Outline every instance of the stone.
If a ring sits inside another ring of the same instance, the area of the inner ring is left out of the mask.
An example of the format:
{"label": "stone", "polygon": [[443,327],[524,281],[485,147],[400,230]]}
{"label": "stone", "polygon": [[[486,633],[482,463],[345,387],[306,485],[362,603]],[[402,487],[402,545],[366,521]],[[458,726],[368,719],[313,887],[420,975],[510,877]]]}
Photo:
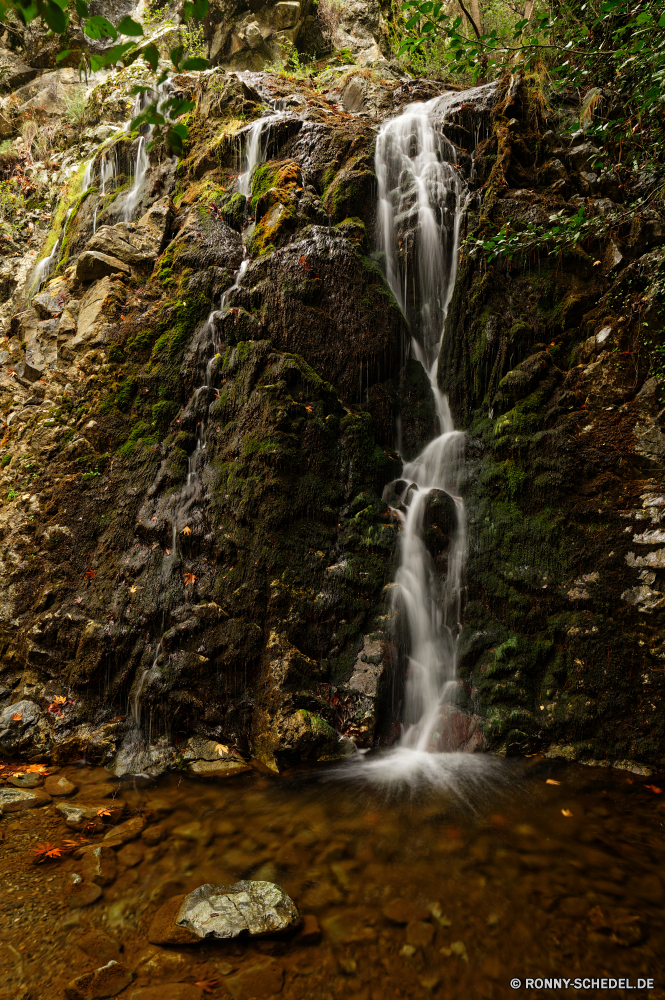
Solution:
{"label": "stone", "polygon": [[10,784],[18,788],[27,788],[29,789],[39,787],[43,781],[38,774],[32,773],[25,773],[14,777],[10,778]]}
{"label": "stone", "polygon": [[196,820],[189,823],[183,824],[175,828],[171,831],[173,837],[198,843],[202,846],[207,846],[210,842],[213,836],[212,826],[204,825],[199,821]]}
{"label": "stone", "polygon": [[63,775],[51,775],[46,778],[44,782],[44,789],[50,796],[66,796],[75,793],[78,789],[76,785],[70,781]]}
{"label": "stone", "polygon": [[431,943],[434,936],[435,930],[431,923],[428,923],[421,920],[412,920],[407,924],[406,933],[407,943],[414,947],[419,948],[427,947]]}
{"label": "stone", "polygon": [[119,945],[107,934],[100,930],[92,930],[80,936],[77,941],[78,947],[82,949],[87,955],[97,961],[108,962],[112,960],[118,960],[120,955]]}
{"label": "stone", "polygon": [[284,978],[284,971],[281,965],[275,960],[266,956],[245,965],[237,972],[224,978],[224,987],[236,1000],[244,1000],[249,997],[266,998],[273,996],[281,992]]}
{"label": "stone", "polygon": [[301,9],[301,4],[295,0],[279,0],[276,3],[264,6],[257,14],[257,18],[264,33],[280,31],[295,27],[300,17]]}
{"label": "stone", "polygon": [[68,890],[68,906],[73,909],[86,907],[95,902],[102,894],[102,890],[100,886],[95,883],[84,880],[81,875],[74,873],[70,875],[71,881]]}
{"label": "stone", "polygon": [[285,930],[298,924],[300,919],[299,912],[290,897],[278,886],[271,882],[242,880],[230,886],[203,885],[189,894],[182,903],[176,919],[177,926],[188,929],[200,937],[233,938],[245,932],[253,937]]}
{"label": "stone", "polygon": [[23,700],[6,706],[0,714],[0,749],[8,753],[15,749],[25,735],[26,731],[38,721],[42,714],[41,710],[38,705],[28,700]]}
{"label": "stone", "polygon": [[175,922],[181,907],[187,896],[184,894],[171,897],[161,906],[155,915],[148,931],[148,940],[151,944],[162,945],[173,945],[196,944],[200,943],[201,938],[186,928],[177,926]]}
{"label": "stone", "polygon": [[103,817],[108,822],[118,821],[124,810],[125,802],[116,800],[112,802],[103,802],[92,804],[87,804],[76,802],[64,802],[56,804],[56,809],[63,817],[67,825],[72,829],[83,830],[87,824],[98,819],[101,811],[108,811],[110,815]]}
{"label": "stone", "polygon": [[127,867],[133,867],[141,862],[144,856],[144,849],[141,844],[130,843],[122,847],[117,853],[117,860],[123,865]]}
{"label": "stone", "polygon": [[375,940],[376,934],[373,924],[375,917],[373,912],[364,908],[355,908],[353,909],[336,909],[328,916],[321,920],[322,929],[327,938],[334,944],[343,944],[364,942]]}
{"label": "stone", "polygon": [[189,766],[189,770],[200,776],[209,777],[230,777],[248,771],[252,770],[251,766],[239,760],[229,760],[227,761],[195,761]]}
{"label": "stone", "polygon": [[414,921],[424,921],[428,919],[430,915],[429,908],[423,905],[417,904],[410,900],[397,898],[385,904],[382,911],[384,916],[392,922],[399,924],[408,924]]}
{"label": "stone", "polygon": [[304,914],[302,918],[302,924],[298,936],[298,940],[302,943],[318,943],[321,939],[321,929],[317,917],[313,914]]}
{"label": "stone", "polygon": [[49,804],[52,801],[50,796],[41,789],[26,790],[15,788],[0,788],[0,807],[5,813],[21,811]]}
{"label": "stone", "polygon": [[85,250],[80,255],[77,262],[76,276],[78,280],[85,283],[97,280],[118,273],[127,276],[131,276],[131,268],[122,261],[115,257],[95,251]]}
{"label": "stone", "polygon": [[116,855],[112,848],[104,845],[99,845],[88,851],[83,856],[82,872],[85,879],[101,886],[107,885],[114,881],[117,871]]}
{"label": "stone", "polygon": [[0,91],[13,91],[31,82],[38,75],[39,69],[27,65],[19,56],[7,49],[1,47],[0,52]]}
{"label": "stone", "polygon": [[61,353],[63,357],[69,357],[79,350],[98,346],[104,342],[106,329],[109,321],[113,318],[115,306],[122,288],[120,284],[107,276],[94,284],[88,290],[81,301],[76,320],[76,335],[63,346]]}
{"label": "stone", "polygon": [[135,816],[115,826],[105,834],[104,841],[113,841],[114,845],[122,844],[132,840],[139,836],[146,826],[146,820],[144,816]]}
{"label": "stone", "polygon": [[163,840],[167,835],[167,830],[162,824],[157,824],[149,827],[141,833],[141,836],[143,841],[150,846],[154,846]]}
{"label": "stone", "polygon": [[158,986],[153,986],[141,988],[132,992],[128,996],[128,1000],[201,1000],[202,994],[200,988],[187,983],[163,983]]}
{"label": "stone", "polygon": [[135,973],[122,964],[111,960],[109,963],[101,967],[76,978],[65,987],[65,997],[69,1000],[100,1000],[118,995],[132,983],[135,977]]}

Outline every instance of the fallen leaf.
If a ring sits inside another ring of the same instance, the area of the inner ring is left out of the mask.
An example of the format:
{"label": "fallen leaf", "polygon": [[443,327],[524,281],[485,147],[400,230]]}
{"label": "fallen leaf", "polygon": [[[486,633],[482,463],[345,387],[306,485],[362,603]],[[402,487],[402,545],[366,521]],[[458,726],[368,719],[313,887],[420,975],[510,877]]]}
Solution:
{"label": "fallen leaf", "polygon": [[189,526],[185,526],[183,529],[183,534],[188,535],[192,534],[191,533],[191,529]]}
{"label": "fallen leaf", "polygon": [[561,812],[562,815],[569,818],[573,816],[573,814],[571,810],[566,809],[562,809]]}
{"label": "fallen leaf", "polygon": [[20,713],[13,713],[12,716],[12,720],[14,721],[18,721],[22,719],[23,718],[23,714],[22,712]]}
{"label": "fallen leaf", "polygon": [[215,745],[215,751],[221,756],[229,752],[229,747],[220,743]]}
{"label": "fallen leaf", "polygon": [[306,405],[305,407],[306,411],[311,412],[312,412],[313,408],[311,405]]}
{"label": "fallen leaf", "polygon": [[136,593],[138,590],[143,589],[141,586],[135,584],[130,587],[130,593]]}
{"label": "fallen leaf", "polygon": [[554,785],[557,786],[561,784],[560,781],[555,780],[550,778],[551,779],[546,779],[546,784],[550,785]]}
{"label": "fallen leaf", "polygon": [[29,765],[26,769],[26,773],[30,773],[45,774],[48,772],[48,768],[42,764],[35,764]]}
{"label": "fallen leaf", "polygon": [[185,573],[184,578],[185,586],[192,585],[194,584],[197,578],[195,574],[191,573]]}
{"label": "fallen leaf", "polygon": [[96,575],[96,571],[91,569],[91,570],[86,571],[86,574],[85,574],[88,579],[94,579]]}
{"label": "fallen leaf", "polygon": [[165,552],[168,555],[172,554],[171,553],[171,549],[167,548],[166,547]]}
{"label": "fallen leaf", "polygon": [[61,850],[58,846],[47,841],[42,844],[37,844],[37,846],[31,849],[34,856],[33,861],[36,863],[40,863],[48,859],[53,860],[58,860],[61,856]]}
{"label": "fallen leaf", "polygon": [[219,982],[219,979],[213,979],[211,980],[203,980],[195,983],[195,986],[202,990],[202,992],[207,993],[212,993],[216,987]]}
{"label": "fallen leaf", "polygon": [[601,263],[601,261],[599,260],[597,260],[593,262],[593,266],[599,266]]}
{"label": "fallen leaf", "polygon": [[101,807],[103,808],[98,809],[96,815],[99,817],[111,816],[111,811],[105,807]]}
{"label": "fallen leaf", "polygon": [[653,785],[645,785],[644,787],[647,789],[651,790],[654,794],[662,794],[662,789]]}

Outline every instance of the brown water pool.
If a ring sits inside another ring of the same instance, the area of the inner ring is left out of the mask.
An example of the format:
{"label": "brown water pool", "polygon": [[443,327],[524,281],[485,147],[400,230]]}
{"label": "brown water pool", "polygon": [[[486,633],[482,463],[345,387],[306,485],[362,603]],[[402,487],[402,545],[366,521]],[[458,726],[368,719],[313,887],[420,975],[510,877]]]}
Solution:
{"label": "brown water pool", "polygon": [[[604,989],[592,980],[655,981],[629,996],[665,999],[664,841],[665,797],[655,781],[634,774],[533,760],[499,764],[502,779],[463,807],[449,791],[387,799],[362,784],[323,780],[323,771],[274,778],[252,771],[234,778],[203,781],[173,773],[153,782],[111,779],[105,770],[81,765],[52,770],[78,788],[42,807],[6,814],[1,821],[0,997],[58,1000],[78,996],[67,984],[114,958],[135,978],[118,996],[148,1000],[189,1000],[198,997],[373,1000],[435,997],[607,996],[623,989]],[[306,919],[300,929],[283,938],[177,945],[158,944],[154,918],[165,903],[205,883],[230,884],[242,878],[276,881],[292,898]],[[101,844],[112,828],[132,817],[142,817],[100,872],[100,897],[86,905],[71,876],[82,873],[90,884],[90,861],[78,851],[35,864],[31,850],[46,842],[61,847],[66,839]],[[56,802],[91,804],[103,813],[76,831],[66,825]],[[571,979],[568,989],[555,980]],[[5,768],[3,786],[12,780]]]}

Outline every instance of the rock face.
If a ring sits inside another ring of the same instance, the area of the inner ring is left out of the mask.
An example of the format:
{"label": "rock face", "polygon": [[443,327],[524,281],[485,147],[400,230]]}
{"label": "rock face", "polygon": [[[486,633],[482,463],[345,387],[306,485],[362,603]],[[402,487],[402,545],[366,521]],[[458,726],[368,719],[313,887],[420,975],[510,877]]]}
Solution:
{"label": "rock face", "polygon": [[236,937],[245,932],[254,937],[286,930],[296,925],[300,919],[298,911],[292,900],[275,884],[263,881],[240,881],[231,886],[221,886],[205,885],[195,890],[186,897],[181,905],[175,922],[177,926],[189,930],[200,938],[213,937],[223,939]]}
{"label": "rock face", "polygon": [[[79,137],[60,125],[57,162],[20,168],[52,212],[0,268],[6,341],[0,353],[3,435],[0,523],[1,751],[57,763],[81,756],[110,765],[117,776],[185,766],[202,775],[239,774],[253,757],[277,771],[303,761],[327,761],[394,737],[408,644],[391,622],[390,590],[404,493],[396,427],[405,460],[416,456],[438,426],[428,380],[408,349],[420,291],[409,282],[404,316],[384,281],[377,230],[376,125],[414,101],[435,100],[433,119],[449,141],[469,189],[462,234],[473,237],[504,225],[546,224],[554,211],[612,221],[621,192],[611,171],[594,175],[594,148],[556,136],[528,82],[520,77],[457,94],[432,80],[401,80],[390,66],[323,77],[319,89],[258,69],[311,35],[315,14],[304,1],[245,5],[215,0],[204,28],[217,67],[212,74],[174,76],[173,87],[195,103],[186,154],[178,160],[162,141],[150,147],[145,178],[128,199],[141,140],[123,130],[142,71],[135,66],[109,74],[89,95]],[[659,616],[665,606],[664,437],[661,383],[638,350],[634,313],[609,307],[642,281],[638,322],[658,329],[658,286],[644,277],[662,256],[663,224],[658,210],[647,205],[601,240],[521,272],[500,258],[488,267],[464,248],[438,366],[439,380],[467,437],[468,473],[461,487],[468,517],[468,603],[463,612],[458,705],[438,733],[445,749],[497,748],[518,753],[566,743],[580,756],[657,759],[662,741]],[[380,5],[347,3],[336,26],[358,59],[378,59],[383,46]],[[434,565],[443,574],[458,509],[447,495],[431,494],[425,506],[425,540]],[[21,85],[16,95],[27,115],[38,98],[54,123],[64,88],[79,88],[77,72],[64,67]],[[409,205],[400,220],[400,262],[407,267],[418,238],[418,213]],[[94,820],[102,802],[58,805],[74,829]],[[24,56],[31,65],[51,65],[45,37]],[[240,174],[252,135],[261,154],[250,177]],[[175,717],[187,739],[176,748],[168,738]],[[624,721],[633,715],[643,736],[635,738]],[[20,122],[6,104],[10,132]]]}

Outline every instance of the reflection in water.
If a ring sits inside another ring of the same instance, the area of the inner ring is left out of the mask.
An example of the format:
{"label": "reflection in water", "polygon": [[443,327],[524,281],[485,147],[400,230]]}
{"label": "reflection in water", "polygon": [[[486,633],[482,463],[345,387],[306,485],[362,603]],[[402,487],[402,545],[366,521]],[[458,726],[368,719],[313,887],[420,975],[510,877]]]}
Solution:
{"label": "reflection in water", "polygon": [[[512,976],[662,976],[665,939],[663,810],[648,778],[533,759],[504,763],[520,786],[519,796],[501,791],[467,811],[446,791],[416,799],[394,797],[388,806],[379,791],[317,780],[322,771],[302,772],[280,780],[252,772],[228,780],[198,780],[176,773],[153,783],[118,782],[102,769],[67,767],[60,772],[79,788],[59,801],[115,807],[125,802],[124,822],[131,814],[145,819],[145,829],[105,852],[100,898],[83,908],[70,907],[72,874],[91,876],[92,865],[76,854],[35,866],[30,851],[39,843],[78,838],[55,805],[6,814],[1,822],[0,861],[4,875],[0,906],[4,995],[17,998],[23,989],[59,1000],[71,979],[114,959],[137,975],[124,997],[145,986],[159,990],[149,1000],[200,996],[193,983],[219,979],[214,996],[290,1000],[424,1000],[429,996],[457,1000],[515,996],[508,984]],[[303,929],[288,938],[178,946],[155,943],[154,919],[164,903],[205,883],[231,884],[242,877],[278,882],[308,919]],[[101,817],[98,832],[82,832],[93,847],[102,844],[111,820]]]}

